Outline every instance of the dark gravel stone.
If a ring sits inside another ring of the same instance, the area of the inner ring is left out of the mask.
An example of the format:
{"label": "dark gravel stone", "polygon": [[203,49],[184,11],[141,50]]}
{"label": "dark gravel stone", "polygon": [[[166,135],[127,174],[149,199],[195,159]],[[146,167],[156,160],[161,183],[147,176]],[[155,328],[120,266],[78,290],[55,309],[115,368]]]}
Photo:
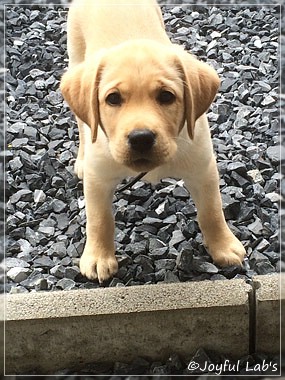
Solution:
{"label": "dark gravel stone", "polygon": [[48,282],[46,278],[42,278],[38,280],[35,284],[35,290],[37,291],[41,291],[48,290]]}
{"label": "dark gravel stone", "polygon": [[62,258],[66,257],[67,253],[67,251],[66,247],[65,242],[57,242],[56,244],[55,242],[47,252],[48,255],[50,256]]}
{"label": "dark gravel stone", "polygon": [[154,260],[159,259],[166,259],[168,256],[169,249],[166,245],[165,247],[154,249],[149,252],[149,256]]}
{"label": "dark gravel stone", "polygon": [[[220,274],[229,279],[234,278],[235,278],[236,275],[240,275],[244,270],[245,269],[239,266],[232,265],[232,266],[220,268],[220,271],[219,269]],[[248,269],[246,273],[249,278],[253,278],[251,277],[256,274],[256,272],[249,270]]]}
{"label": "dark gravel stone", "polygon": [[159,259],[155,261],[155,267],[156,271],[159,271],[161,269],[169,270],[173,270],[175,268],[176,264],[176,260],[174,259]]}
{"label": "dark gravel stone", "polygon": [[165,272],[164,277],[164,282],[167,283],[172,283],[179,282],[179,277],[170,270],[166,270],[164,269]]}
{"label": "dark gravel stone", "polygon": [[56,284],[56,287],[61,289],[64,290],[70,290],[75,288],[76,286],[76,282],[68,278],[62,278],[64,279],[60,279]]}
{"label": "dark gravel stone", "polygon": [[139,265],[141,266],[144,273],[152,273],[154,268],[153,267],[153,263],[152,259],[145,255],[139,255],[135,257],[133,261],[134,263]]}
{"label": "dark gravel stone", "polygon": [[112,278],[111,283],[110,281],[109,287],[114,287],[125,286],[123,282],[120,279],[116,278]]}
{"label": "dark gravel stone", "polygon": [[160,249],[166,248],[166,244],[160,240],[156,238],[150,238],[149,241],[149,251],[152,252],[155,250]]}
{"label": "dark gravel stone", "polygon": [[249,225],[248,224],[248,229],[256,235],[254,236],[263,235],[263,232],[264,228],[262,223],[260,219],[256,217],[255,216],[255,221]]}
{"label": "dark gravel stone", "polygon": [[58,264],[54,266],[50,269],[50,274],[58,278],[63,278],[65,276],[66,268],[62,265]]}
{"label": "dark gravel stone", "polygon": [[222,192],[222,195],[223,209],[226,220],[231,219],[235,219],[238,217],[240,209],[240,202],[236,200],[232,197],[230,195],[224,194]]}
{"label": "dark gravel stone", "polygon": [[152,368],[152,374],[156,376],[163,375],[161,376],[166,375],[171,375],[170,370],[169,370],[167,365],[161,365],[155,366],[155,364]]}
{"label": "dark gravel stone", "polygon": [[183,187],[176,187],[175,189],[174,187],[173,193],[172,191],[173,196],[179,199],[179,198],[184,199],[188,199],[189,197],[189,192]]}
{"label": "dark gravel stone", "polygon": [[207,262],[200,258],[193,258],[192,264],[192,268],[191,269],[198,272],[205,272],[210,274],[214,274],[218,273],[219,270],[218,269],[214,264]]}
{"label": "dark gravel stone", "polygon": [[76,277],[80,274],[80,270],[79,267],[75,266],[71,266],[73,267],[68,267],[66,268],[64,273],[66,278],[70,279],[75,280]]}
{"label": "dark gravel stone", "polygon": [[42,257],[36,258],[33,263],[33,264],[35,268],[52,268],[54,266],[54,262],[48,257],[44,256]]}
{"label": "dark gravel stone", "polygon": [[176,260],[177,268],[185,272],[189,272],[191,270],[193,259],[193,252],[191,249],[187,249],[183,248],[179,253]]}
{"label": "dark gravel stone", "polygon": [[276,268],[267,260],[268,261],[264,261],[258,262],[256,263],[253,268],[256,272],[257,274],[262,275],[263,275],[276,272]]}
{"label": "dark gravel stone", "polygon": [[247,171],[245,163],[239,162],[233,162],[228,164],[228,169],[231,173],[233,171],[241,175],[241,176],[245,176]]}
{"label": "dark gravel stone", "polygon": [[193,366],[189,365],[186,371],[187,374],[192,375],[196,374],[200,374],[202,373],[201,368],[204,368],[206,362],[208,365],[213,363],[211,359],[205,351],[205,350],[201,348],[202,349],[198,349],[194,356],[191,358],[190,363],[195,363]]}
{"label": "dark gravel stone", "polygon": [[21,281],[20,285],[28,289],[29,290],[33,289],[38,290],[40,287],[42,282],[45,280],[43,274],[39,272],[35,271],[31,273],[31,275],[25,280]]}

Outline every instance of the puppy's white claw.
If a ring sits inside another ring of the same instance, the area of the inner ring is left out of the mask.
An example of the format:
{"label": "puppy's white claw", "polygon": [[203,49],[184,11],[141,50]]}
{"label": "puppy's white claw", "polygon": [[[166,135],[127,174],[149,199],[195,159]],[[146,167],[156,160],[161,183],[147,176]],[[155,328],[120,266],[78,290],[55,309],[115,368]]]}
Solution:
{"label": "puppy's white claw", "polygon": [[97,265],[97,273],[99,282],[101,283],[113,276],[118,270],[118,263],[115,257],[116,256],[112,257],[109,257],[105,259],[98,260]]}
{"label": "puppy's white claw", "polygon": [[96,262],[96,261],[93,256],[86,254],[83,253],[82,257],[81,257],[79,265],[81,274],[85,276],[89,279],[91,280],[95,280],[97,279]]}

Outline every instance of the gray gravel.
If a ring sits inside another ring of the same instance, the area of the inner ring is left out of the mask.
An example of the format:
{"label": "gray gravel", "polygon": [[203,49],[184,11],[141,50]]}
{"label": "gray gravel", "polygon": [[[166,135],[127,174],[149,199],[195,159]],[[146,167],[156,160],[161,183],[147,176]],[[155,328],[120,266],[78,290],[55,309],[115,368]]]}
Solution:
{"label": "gray gravel", "polygon": [[[280,176],[279,170],[280,148],[278,111],[279,77],[278,64],[279,6],[227,6],[211,7],[195,6],[163,6],[163,12],[167,30],[172,41],[183,45],[202,60],[207,60],[218,72],[222,80],[220,92],[209,113],[210,124],[221,177],[220,182],[226,220],[246,247],[247,253],[243,268],[234,267],[220,268],[214,265],[202,244],[202,237],[196,221],[196,210],[181,180],[166,179],[156,186],[139,181],[130,189],[114,196],[117,256],[120,264],[119,273],[103,286],[127,286],[163,282],[192,281],[240,278],[250,280],[254,274],[274,273],[284,268],[285,264],[280,258],[278,241],[279,221],[278,212]],[[98,287],[98,283],[88,281],[78,272],[78,262],[85,243],[85,212],[82,185],[72,172],[78,145],[78,134],[74,118],[62,98],[58,88],[60,77],[67,65],[65,24],[67,9],[63,6],[9,6],[6,16],[7,149],[5,153],[7,164],[7,226],[8,238],[6,255],[7,277],[6,291],[10,293],[49,290],[63,290]]]}
{"label": "gray gravel", "polygon": [[[136,185],[131,199],[128,192],[116,198],[117,238],[120,273],[109,285],[121,286],[153,281],[180,281],[240,277],[250,280],[253,274],[284,270],[285,235],[281,242],[282,257],[280,261],[278,242],[278,195],[281,178],[281,196],[285,195],[285,181],[280,171],[277,145],[284,142],[284,132],[278,140],[277,111],[278,75],[277,42],[279,13],[277,8],[258,5],[269,2],[265,0],[249,0],[244,2],[253,6],[235,5],[216,8],[193,5],[186,10],[164,9],[167,28],[171,36],[218,69],[223,80],[222,90],[210,113],[213,137],[218,156],[226,215],[229,222],[248,248],[248,257],[242,272],[233,267],[223,271],[215,267],[200,244],[201,238],[195,219],[195,210],[182,185],[169,180],[154,188],[142,183]],[[98,286],[80,278],[77,263],[84,244],[84,203],[81,184],[74,177],[72,168],[77,148],[77,133],[74,121],[70,121],[70,113],[63,105],[58,90],[58,81],[66,65],[64,24],[66,15],[65,7],[34,7],[31,13],[24,6],[12,7],[18,22],[17,26],[7,21],[7,95],[15,98],[8,101],[7,114],[8,134],[4,150],[4,127],[0,128],[0,188],[4,186],[4,157],[7,160],[7,230],[8,240],[6,269],[9,274],[7,292],[19,292],[66,289]],[[82,369],[63,370],[56,378],[77,379],[79,375],[107,374],[101,379],[136,379],[127,375],[147,374],[147,379],[161,378],[166,374],[188,374],[187,365],[175,353],[164,362],[152,362],[140,357],[132,363],[91,364]],[[216,354],[198,350],[192,359],[196,361],[208,359],[215,363],[224,362]],[[273,359],[260,353],[242,359],[242,363],[249,361],[252,365]],[[0,191],[0,232],[4,230],[4,197]],[[284,58],[284,13],[282,7],[281,54]],[[284,131],[285,96],[281,96],[281,126]],[[3,74],[0,70],[0,100],[4,105]],[[145,238],[134,243],[133,239],[152,233],[147,246]],[[236,4],[235,0],[214,0],[210,3]],[[0,268],[1,284],[5,279],[3,262]],[[3,51],[0,51],[1,67],[4,67]],[[37,0],[36,4],[46,4],[50,0]],[[26,0],[15,0],[14,4],[23,4]],[[0,12],[0,24],[3,25],[3,12]],[[278,4],[279,0],[272,0],[270,4]],[[280,71],[284,74],[284,59]],[[0,262],[4,251],[0,249]],[[280,92],[284,93],[284,81]],[[284,206],[280,215],[284,218]],[[232,373],[227,378],[236,378]],[[198,373],[194,378],[203,378]],[[172,4],[182,2],[171,0]]]}

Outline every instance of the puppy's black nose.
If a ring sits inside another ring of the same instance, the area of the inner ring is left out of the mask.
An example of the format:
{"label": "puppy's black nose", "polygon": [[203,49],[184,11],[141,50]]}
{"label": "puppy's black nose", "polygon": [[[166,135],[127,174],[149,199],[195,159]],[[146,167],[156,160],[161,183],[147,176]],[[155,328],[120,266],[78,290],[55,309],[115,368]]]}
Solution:
{"label": "puppy's black nose", "polygon": [[155,142],[155,135],[151,130],[145,129],[136,129],[131,132],[128,137],[128,142],[131,148],[136,151],[142,153],[149,151],[151,149]]}

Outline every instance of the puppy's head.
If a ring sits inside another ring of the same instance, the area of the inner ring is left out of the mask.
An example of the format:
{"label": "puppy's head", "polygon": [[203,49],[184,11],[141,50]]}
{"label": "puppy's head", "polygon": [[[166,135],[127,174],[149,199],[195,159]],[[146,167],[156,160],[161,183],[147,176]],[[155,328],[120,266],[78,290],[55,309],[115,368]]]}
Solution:
{"label": "puppy's head", "polygon": [[114,160],[138,172],[151,170],[157,166],[165,163],[173,157],[177,148],[176,140],[186,120],[190,138],[194,139],[194,126],[196,121],[209,107],[214,98],[219,85],[219,80],[214,70],[204,63],[198,61],[179,47],[167,46],[148,40],[139,40],[126,42],[103,52],[91,59],[69,70],[64,75],[61,82],[61,91],[75,114],[91,128],[93,142],[96,141],[98,124],[102,128],[109,142],[109,148]]}

